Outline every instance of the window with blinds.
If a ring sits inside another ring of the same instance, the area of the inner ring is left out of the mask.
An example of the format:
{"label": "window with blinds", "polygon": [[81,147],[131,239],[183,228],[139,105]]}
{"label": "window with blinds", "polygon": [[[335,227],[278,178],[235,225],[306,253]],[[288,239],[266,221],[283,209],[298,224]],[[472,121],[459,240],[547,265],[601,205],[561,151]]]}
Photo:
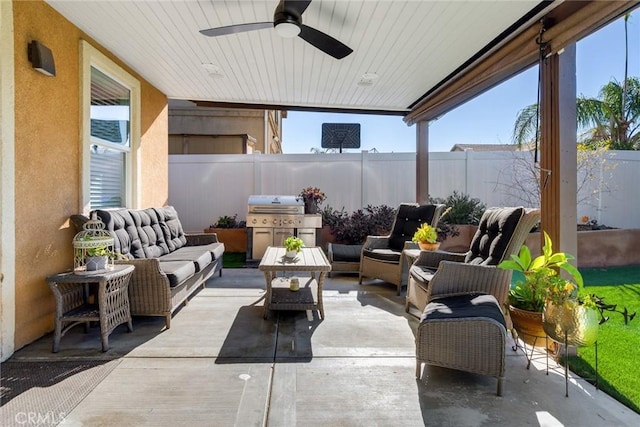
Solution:
{"label": "window with blinds", "polygon": [[90,201],[91,209],[118,207],[124,207],[126,203],[127,175],[126,170],[131,149],[130,127],[131,121],[131,91],[92,65],[91,72],[90,142]]}

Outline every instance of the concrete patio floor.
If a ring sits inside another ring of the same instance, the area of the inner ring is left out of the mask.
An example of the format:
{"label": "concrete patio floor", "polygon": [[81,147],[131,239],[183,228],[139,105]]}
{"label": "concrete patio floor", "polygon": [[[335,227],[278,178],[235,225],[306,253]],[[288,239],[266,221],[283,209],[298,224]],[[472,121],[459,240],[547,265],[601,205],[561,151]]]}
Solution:
{"label": "concrete patio floor", "polygon": [[110,351],[101,353],[98,327],[84,335],[82,326],[73,329],[61,339],[60,353],[51,354],[51,334],[16,352],[1,368],[23,373],[3,377],[0,425],[7,426],[41,425],[83,426],[318,426],[537,426],[640,426],[640,416],[581,379],[571,377],[568,399],[565,395],[564,371],[550,359],[550,373],[545,375],[545,357],[539,353],[528,371],[524,354],[507,349],[507,369],[502,398],[495,395],[496,379],[437,367],[426,367],[422,381],[415,380],[414,335],[419,320],[404,313],[404,296],[395,296],[395,287],[380,282],[359,286],[356,276],[338,275],[326,280],[324,295],[326,320],[320,321],[316,312],[310,321],[305,312],[274,312],[267,321],[262,318],[262,297],[264,293],[264,276],[257,269],[225,269],[222,277],[216,277],[174,316],[171,329],[165,331],[162,318],[134,318],[134,331],[128,334],[123,324],[110,335]]}

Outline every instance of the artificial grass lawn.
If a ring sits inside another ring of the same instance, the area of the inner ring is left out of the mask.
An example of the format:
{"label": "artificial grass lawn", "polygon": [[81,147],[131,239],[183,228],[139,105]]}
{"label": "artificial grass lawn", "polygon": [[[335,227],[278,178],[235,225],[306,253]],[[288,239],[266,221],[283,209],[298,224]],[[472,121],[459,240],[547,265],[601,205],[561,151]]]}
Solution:
{"label": "artificial grass lawn", "polygon": [[[588,269],[581,269],[585,285],[584,292],[602,297],[607,304],[618,304],[618,310],[628,309],[630,313],[637,312],[637,317],[625,325],[623,316],[619,313],[605,312],[609,320],[600,326],[598,336],[598,379],[599,388],[640,414],[640,369],[638,355],[640,347],[640,266]],[[583,378],[595,378],[595,346],[578,348],[578,357],[569,357],[569,368]]]}
{"label": "artificial grass lawn", "polygon": [[223,257],[223,268],[244,268],[246,261],[246,253],[224,252]]}

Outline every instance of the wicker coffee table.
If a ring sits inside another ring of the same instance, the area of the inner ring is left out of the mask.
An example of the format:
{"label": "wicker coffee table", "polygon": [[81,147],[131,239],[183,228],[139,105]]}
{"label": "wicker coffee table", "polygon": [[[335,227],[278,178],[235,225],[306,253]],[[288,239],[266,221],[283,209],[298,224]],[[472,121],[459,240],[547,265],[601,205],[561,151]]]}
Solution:
{"label": "wicker coffee table", "polygon": [[[331,269],[331,265],[320,247],[304,247],[294,259],[285,258],[286,251],[284,247],[268,247],[259,265],[259,269],[264,273],[266,281],[266,293],[264,307],[264,318],[267,318],[270,310],[318,310],[321,319],[324,319],[324,312],[322,294],[322,288],[325,276]],[[300,287],[298,291],[290,291],[288,278],[277,277],[277,272],[299,272],[310,273],[310,277],[299,277]]]}

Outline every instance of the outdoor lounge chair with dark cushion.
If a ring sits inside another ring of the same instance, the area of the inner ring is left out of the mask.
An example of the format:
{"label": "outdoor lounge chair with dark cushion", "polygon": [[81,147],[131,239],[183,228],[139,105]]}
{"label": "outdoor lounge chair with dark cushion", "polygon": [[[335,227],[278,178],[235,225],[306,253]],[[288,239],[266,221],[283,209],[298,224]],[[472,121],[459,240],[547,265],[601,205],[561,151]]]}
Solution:
{"label": "outdoor lounge chair with dark cushion", "polygon": [[417,244],[411,241],[416,230],[424,223],[428,223],[436,227],[446,205],[441,204],[431,205],[420,205],[412,203],[404,203],[399,206],[391,233],[386,236],[368,236],[363,246],[360,263],[359,281],[361,285],[364,278],[377,278],[397,286],[397,295],[400,295],[402,284],[404,266],[405,262],[401,252],[406,248],[417,248]]}
{"label": "outdoor lounge chair with dark cushion", "polygon": [[539,221],[541,212],[537,209],[529,209],[521,207],[488,208],[481,218],[478,229],[471,242],[469,250],[465,253],[455,253],[443,251],[422,251],[412,266],[409,271],[405,310],[409,312],[411,306],[415,306],[421,314],[424,310],[429,299],[430,284],[442,261],[452,261],[459,264],[478,265],[488,266],[494,269],[502,261],[509,258],[511,254],[517,253],[532,229]]}

